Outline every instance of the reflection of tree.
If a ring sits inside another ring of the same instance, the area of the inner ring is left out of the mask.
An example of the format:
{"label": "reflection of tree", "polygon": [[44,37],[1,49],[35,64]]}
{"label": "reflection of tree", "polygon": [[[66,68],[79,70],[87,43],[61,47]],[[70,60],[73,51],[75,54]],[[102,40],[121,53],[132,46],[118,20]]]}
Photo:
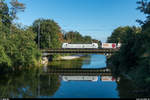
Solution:
{"label": "reflection of tree", "polygon": [[118,88],[120,98],[137,98],[141,97],[139,98],[144,97],[150,97],[150,92],[146,91],[145,90],[145,89],[137,87],[135,84],[135,82],[124,78],[125,77],[121,77],[119,83],[117,83],[118,85],[117,90]]}
{"label": "reflection of tree", "polygon": [[118,88],[120,98],[135,98],[135,96],[132,92],[133,88],[134,89],[132,85],[134,83],[130,83],[132,82],[126,79],[123,78],[125,77],[121,77],[119,83],[117,83],[118,85],[117,90]]}
{"label": "reflection of tree", "polygon": [[68,60],[56,61],[50,62],[49,67],[52,68],[81,68],[83,64],[83,60],[85,59],[81,58],[79,59],[72,60]]}
{"label": "reflection of tree", "polygon": [[91,56],[87,55],[85,56],[87,57],[83,57],[83,64],[85,65],[89,65],[91,62]]}
{"label": "reflection of tree", "polygon": [[[48,83],[48,79],[49,77],[47,75],[43,76],[40,76],[40,80],[39,79],[39,77],[38,77],[40,73],[39,74],[38,70],[32,70],[28,71],[24,71],[13,74],[3,75],[5,76],[0,76],[0,98],[4,97],[5,98],[11,98],[15,97],[16,98],[31,98],[35,97],[34,98],[38,96],[38,84],[40,87],[41,91],[41,95],[51,96],[52,95],[56,92],[60,85],[59,79],[58,76],[52,75],[54,76],[50,76],[50,82],[50,86],[48,86],[49,84]],[[40,85],[39,82],[39,80],[40,81]]]}
{"label": "reflection of tree", "polygon": [[[32,86],[33,83],[31,82],[35,81],[35,76],[33,79],[33,75],[31,73],[27,73],[26,75],[23,71],[23,73],[11,74],[11,75],[9,74],[5,76],[1,77],[2,78],[0,83],[0,97],[19,97],[19,95],[22,96],[27,96],[27,98],[30,92],[34,93],[33,92],[32,88],[33,84]],[[27,75],[28,74],[31,76],[29,78]],[[25,79],[28,77],[28,80]],[[4,79],[5,79],[4,81],[3,79]],[[2,79],[3,81],[2,83]],[[30,88],[27,88],[28,87]]]}
{"label": "reflection of tree", "polygon": [[60,86],[60,82],[59,77],[58,75],[54,75],[48,76],[50,75],[40,75],[40,95],[43,96],[53,96],[56,91],[57,91]]}

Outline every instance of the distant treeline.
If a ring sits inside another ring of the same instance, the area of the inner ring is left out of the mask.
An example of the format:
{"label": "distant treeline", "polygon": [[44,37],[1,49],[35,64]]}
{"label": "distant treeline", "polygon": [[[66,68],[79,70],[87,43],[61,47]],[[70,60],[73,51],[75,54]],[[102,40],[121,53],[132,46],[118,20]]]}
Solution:
{"label": "distant treeline", "polygon": [[10,4],[9,7],[5,0],[0,0],[0,69],[0,73],[11,70],[10,71],[23,68],[28,68],[29,66],[33,66],[38,65],[41,59],[42,53],[41,55],[40,49],[55,48],[61,48],[61,46],[63,42],[74,43],[90,43],[95,42],[100,43],[100,41],[93,39],[89,36],[83,36],[78,32],[77,31],[63,32],[62,31],[60,27],[54,20],[48,19],[38,19],[33,22],[33,25],[29,26],[25,26],[13,22],[18,19],[17,14],[18,12],[22,12],[26,9],[25,4],[22,3],[17,0],[10,0]]}
{"label": "distant treeline", "polygon": [[131,26],[120,27],[114,30],[111,36],[109,38],[108,36],[107,42],[114,42],[118,43],[118,42],[122,43],[122,45],[119,51],[112,55],[107,61],[108,66],[112,69],[113,74],[117,77],[122,75],[126,75],[130,77],[133,81],[135,85],[136,86],[150,91],[150,86],[149,88],[150,80],[150,8],[150,2],[146,1],[148,0],[143,1],[144,0],[137,2],[139,5],[138,9],[146,15],[146,19],[145,21],[137,20],[141,25],[141,27],[134,27],[136,26],[129,27]]}
{"label": "distant treeline", "polygon": [[54,20],[48,19],[37,19],[39,20],[35,20],[32,27],[34,32],[36,35],[36,36],[35,40],[38,45],[38,42],[41,49],[52,48],[60,48],[62,47],[62,43],[86,43],[84,44],[89,43],[94,43],[92,42],[98,43],[100,44],[101,42],[95,39],[93,39],[89,36],[82,36],[79,32],[75,31],[71,31],[67,32],[62,31],[60,27]]}

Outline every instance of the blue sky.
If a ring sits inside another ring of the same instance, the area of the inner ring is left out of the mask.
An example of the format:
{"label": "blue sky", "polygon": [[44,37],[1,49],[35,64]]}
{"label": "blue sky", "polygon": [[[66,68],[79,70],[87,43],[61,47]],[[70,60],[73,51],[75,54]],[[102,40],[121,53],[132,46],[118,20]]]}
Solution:
{"label": "blue sky", "polygon": [[145,17],[139,10],[135,10],[138,5],[136,3],[137,0],[19,0],[22,2],[26,4],[26,8],[25,12],[21,13],[18,14],[19,19],[17,22],[21,23],[24,25],[32,25],[33,21],[39,18],[48,18],[52,19],[57,22],[62,29],[66,31],[70,31],[72,30],[80,32],[83,36],[85,35],[89,35],[96,39],[100,40],[104,43],[107,38],[107,37],[111,35],[112,31],[116,28],[120,26],[124,26],[128,25],[133,26],[131,25],[139,26],[139,24],[134,20],[139,19],[144,19]]}

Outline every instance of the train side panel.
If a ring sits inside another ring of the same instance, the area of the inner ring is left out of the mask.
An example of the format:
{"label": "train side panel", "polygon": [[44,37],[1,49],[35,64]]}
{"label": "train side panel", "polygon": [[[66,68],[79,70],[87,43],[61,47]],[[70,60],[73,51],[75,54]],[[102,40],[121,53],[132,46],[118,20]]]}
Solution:
{"label": "train side panel", "polygon": [[87,44],[73,44],[63,43],[62,48],[98,48],[98,44],[97,43]]}
{"label": "train side panel", "polygon": [[116,44],[117,43],[102,43],[102,48],[108,48],[112,49],[117,47]]}

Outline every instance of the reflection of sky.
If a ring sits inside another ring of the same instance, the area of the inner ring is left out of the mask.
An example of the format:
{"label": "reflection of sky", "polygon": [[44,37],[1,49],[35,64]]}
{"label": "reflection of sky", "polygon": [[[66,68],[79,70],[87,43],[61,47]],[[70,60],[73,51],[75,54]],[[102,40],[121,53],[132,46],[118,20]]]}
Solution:
{"label": "reflection of sky", "polygon": [[61,87],[59,89],[55,94],[53,97],[53,98],[57,97],[55,98],[118,98],[118,92],[116,90],[116,86],[117,86],[115,82],[101,82],[100,80],[100,76],[97,82],[85,81],[72,81],[66,82],[62,81],[61,83]]}
{"label": "reflection of sky", "polygon": [[[39,96],[42,98],[119,98],[118,93],[118,91],[116,89],[117,85],[116,82],[104,82],[100,81],[100,76],[98,76],[98,81],[94,82],[90,81],[68,81],[66,82],[62,80],[61,83],[61,85],[54,95],[50,97],[46,96]],[[106,65],[105,60],[106,62],[106,57],[102,55],[91,55],[91,62],[89,64],[85,64],[81,67],[84,68],[96,68],[105,67]]]}
{"label": "reflection of sky", "polygon": [[106,67],[106,56],[102,55],[98,55],[94,54],[96,55],[92,55],[90,61],[90,62],[91,63],[82,65],[82,68],[99,68]]}

